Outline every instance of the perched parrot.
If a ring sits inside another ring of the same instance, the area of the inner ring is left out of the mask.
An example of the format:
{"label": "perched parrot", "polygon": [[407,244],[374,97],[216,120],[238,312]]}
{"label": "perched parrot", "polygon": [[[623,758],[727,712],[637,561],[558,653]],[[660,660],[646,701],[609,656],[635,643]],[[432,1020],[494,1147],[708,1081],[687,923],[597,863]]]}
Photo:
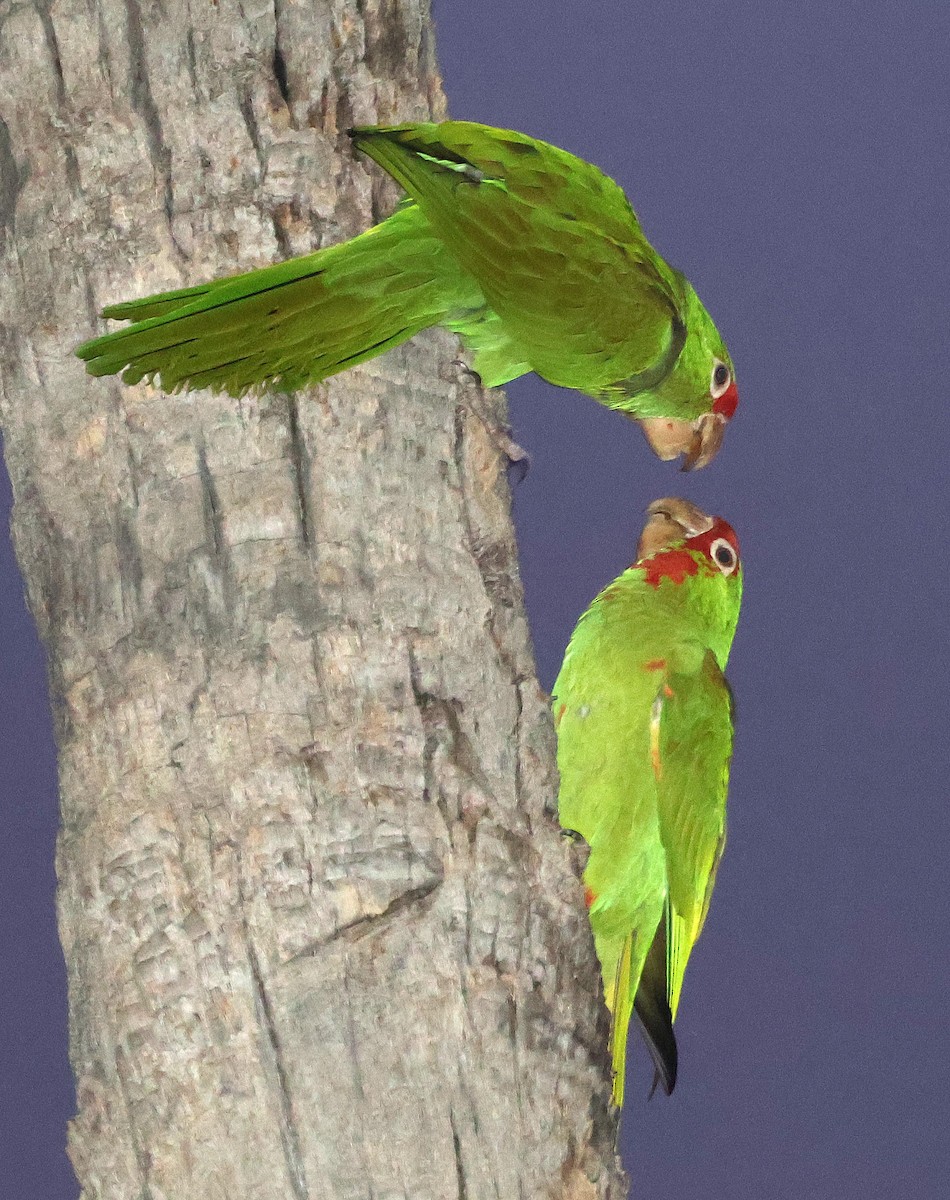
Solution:
{"label": "perched parrot", "polygon": [[710,517],[685,500],[672,498],[652,503],[634,563],[597,596],[575,627],[553,693],[560,777],[559,818],[564,829],[582,837],[590,848],[583,880],[607,1004],[612,1016],[613,1102],[623,1103],[626,1040],[631,1013],[636,1013],[664,1090],[671,1094],[676,1080],[677,1050],[673,1028],[687,962],[706,917],[726,832],[726,797],[733,736],[732,700],[724,675],[740,609],[742,578],[736,534],[723,519]]}
{"label": "perched parrot", "polygon": [[484,384],[497,386],[532,370],[554,384],[579,390],[639,421],[655,454],[669,460],[685,453],[684,469],[703,467],[714,457],[739,400],[733,368],[723,340],[690,283],[651,248],[622,189],[595,167],[561,149],[523,134],[468,122],[448,121],[351,130],[354,145],[384,168],[410,195],[390,218],[352,240],[254,271],[107,307],[102,316],[133,321],[132,326],[86,342],[76,350],[94,376],[120,373],[127,384],[156,378],[167,391],[208,388],[237,395],[262,387],[292,392],[396,346],[427,327],[441,325],[460,335]]}

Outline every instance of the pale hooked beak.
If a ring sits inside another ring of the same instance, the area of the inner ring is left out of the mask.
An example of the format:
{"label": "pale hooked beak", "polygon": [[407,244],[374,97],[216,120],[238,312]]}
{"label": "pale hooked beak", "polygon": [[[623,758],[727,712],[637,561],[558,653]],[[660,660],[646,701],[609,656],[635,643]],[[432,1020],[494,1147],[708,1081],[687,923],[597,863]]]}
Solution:
{"label": "pale hooked beak", "polygon": [[691,422],[678,419],[649,417],[638,419],[647,441],[656,456],[665,461],[673,460],[681,454],[685,456],[681,469],[685,471],[697,470],[709,464],[717,454],[723,442],[727,421],[723,415],[712,412],[708,412]]}
{"label": "pale hooked beak", "polygon": [[639,541],[637,552],[637,560],[648,557],[680,541],[709,531],[714,526],[714,519],[689,501],[676,497],[669,497],[652,502],[647,509],[648,517]]}

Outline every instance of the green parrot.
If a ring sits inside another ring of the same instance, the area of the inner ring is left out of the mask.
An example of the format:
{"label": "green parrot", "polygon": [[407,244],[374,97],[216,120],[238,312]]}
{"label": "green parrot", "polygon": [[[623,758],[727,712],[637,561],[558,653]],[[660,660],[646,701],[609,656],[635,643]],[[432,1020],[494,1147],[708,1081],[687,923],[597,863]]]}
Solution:
{"label": "green parrot", "polygon": [[685,454],[684,469],[703,467],[716,455],[739,400],[733,368],[722,338],[690,283],[651,248],[622,189],[594,166],[552,145],[516,132],[465,121],[352,129],[352,142],[404,187],[409,196],[390,218],[347,242],[247,273],[106,307],[102,316],[133,321],[129,327],[86,342],[76,350],[96,377],[119,373],[127,384],[156,378],[167,391],[208,388],[237,396],[261,387],[292,392],[397,346],[428,326],[441,325],[460,335],[485,386],[498,386],[532,370],[554,384],[579,390],[639,421],[655,454],[666,460]]}
{"label": "green parrot", "polygon": [[653,502],[638,548],[637,561],[601,592],[577,622],[553,691],[560,777],[559,818],[564,829],[581,836],[590,848],[583,880],[607,1004],[612,1016],[613,1102],[623,1103],[626,1041],[631,1013],[636,1013],[664,1090],[671,1094],[676,1080],[677,1050],[673,1028],[687,962],[705,920],[725,839],[727,786],[733,739],[733,706],[724,674],[740,610],[742,578],[737,537],[725,520],[710,517],[685,500],[673,498]]}

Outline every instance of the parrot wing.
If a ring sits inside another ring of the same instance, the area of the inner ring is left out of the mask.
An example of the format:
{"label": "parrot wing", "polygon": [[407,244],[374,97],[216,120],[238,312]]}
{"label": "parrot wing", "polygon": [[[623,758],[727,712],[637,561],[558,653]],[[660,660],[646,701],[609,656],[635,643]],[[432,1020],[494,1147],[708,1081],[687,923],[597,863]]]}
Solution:
{"label": "parrot wing", "polygon": [[621,188],[594,166],[548,144],[513,131],[495,130],[468,121],[351,130],[355,145],[385,169],[416,200],[453,256],[475,279],[536,372],[556,384],[598,395],[623,382],[623,392],[639,392],[656,386],[672,369],[686,340],[678,276],[649,245]]}
{"label": "parrot wing", "polygon": [[654,705],[652,727],[661,836],[666,853],[669,896],[667,923],[667,991],[670,1010],[675,1018],[688,958],[704,924],[726,835],[726,800],[733,739],[733,703],[729,688],[712,651],[708,650],[698,674],[669,672]]}

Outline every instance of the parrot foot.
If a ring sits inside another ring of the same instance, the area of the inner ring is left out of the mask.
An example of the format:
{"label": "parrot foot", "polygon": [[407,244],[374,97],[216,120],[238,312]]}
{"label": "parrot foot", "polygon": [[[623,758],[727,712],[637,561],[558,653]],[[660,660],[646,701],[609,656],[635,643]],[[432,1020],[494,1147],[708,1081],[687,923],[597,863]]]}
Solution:
{"label": "parrot foot", "polygon": [[[529,453],[513,439],[511,427],[500,423],[475,400],[467,397],[466,404],[483,425],[497,451],[507,459],[506,474],[510,489],[518,486],[526,477],[530,468],[531,462]],[[463,359],[454,359],[451,365],[458,369],[460,375],[469,378],[483,393],[491,391],[485,388],[478,373],[474,370]]]}
{"label": "parrot foot", "polygon": [[461,358],[452,359],[452,366],[456,368],[460,374],[466,376],[475,383],[479,388],[483,386],[481,377],[477,371],[467,362]]}
{"label": "parrot foot", "polygon": [[[568,844],[571,867],[578,879],[582,880],[590,854],[590,846],[578,831],[561,828],[561,835]],[[585,893],[588,909],[593,897],[588,898]]]}

